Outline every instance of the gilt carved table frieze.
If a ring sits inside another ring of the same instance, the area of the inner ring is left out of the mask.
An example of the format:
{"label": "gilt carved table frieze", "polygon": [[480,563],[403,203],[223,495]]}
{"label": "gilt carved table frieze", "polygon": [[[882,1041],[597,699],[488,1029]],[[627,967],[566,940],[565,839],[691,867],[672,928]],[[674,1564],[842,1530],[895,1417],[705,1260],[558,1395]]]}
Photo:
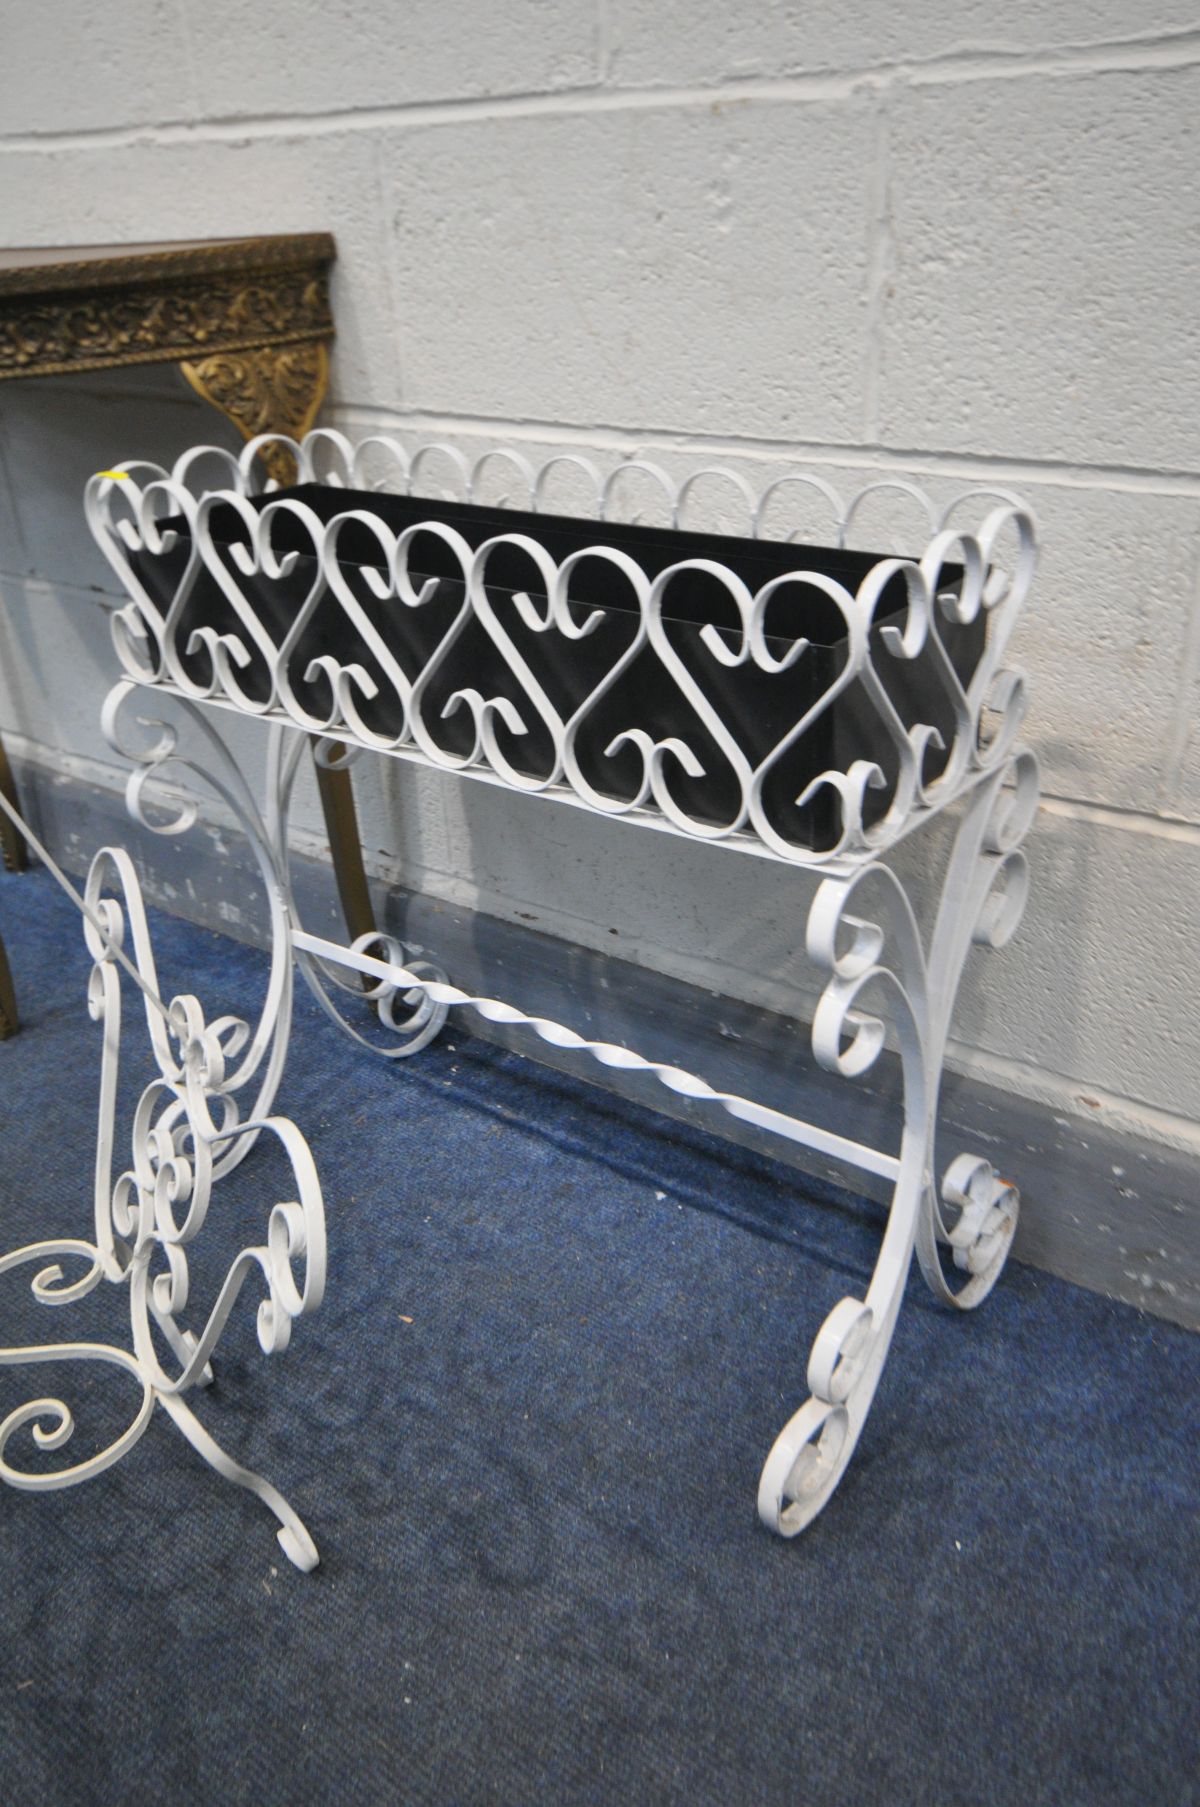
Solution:
{"label": "gilt carved table frieze", "polygon": [[[194,389],[233,420],[247,440],[260,432],[303,433],[313,424],[328,382],[328,344],[334,333],[328,278],[335,255],[334,239],[326,232],[172,244],[0,250],[0,380],[93,371],[151,363],[178,363]],[[282,481],[292,474],[282,460],[276,474]]]}

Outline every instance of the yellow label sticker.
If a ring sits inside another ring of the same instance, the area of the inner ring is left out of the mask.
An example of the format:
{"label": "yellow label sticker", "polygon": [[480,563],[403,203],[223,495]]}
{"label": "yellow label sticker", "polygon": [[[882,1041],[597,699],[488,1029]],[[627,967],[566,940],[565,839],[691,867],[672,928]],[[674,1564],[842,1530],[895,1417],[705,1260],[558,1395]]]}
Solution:
{"label": "yellow label sticker", "polygon": [[106,478],[114,480],[128,480],[130,474],[126,471],[110,470],[106,470],[98,473],[101,478]]}

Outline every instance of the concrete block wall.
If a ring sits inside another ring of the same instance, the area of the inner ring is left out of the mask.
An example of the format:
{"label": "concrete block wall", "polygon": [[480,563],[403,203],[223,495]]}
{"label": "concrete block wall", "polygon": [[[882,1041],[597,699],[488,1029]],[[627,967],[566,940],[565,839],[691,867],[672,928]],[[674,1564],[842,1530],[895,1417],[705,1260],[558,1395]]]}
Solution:
{"label": "concrete block wall", "polygon": [[[942,498],[975,481],[1020,489],[1038,511],[1045,545],[1036,603],[1018,649],[1036,684],[1030,735],[1044,763],[1047,802],[1034,838],[1035,894],[1020,946],[971,974],[954,1058],[968,1071],[1046,1102],[1200,1150],[1200,322],[1193,278],[1200,216],[1200,7],[1195,0],[1017,0],[1002,10],[978,0],[831,0],[823,6],[728,0],[419,0],[401,7],[132,0],[112,30],[79,0],[52,9],[0,6],[0,234],[8,245],[105,242],[328,227],[339,239],[332,424],[460,445],[649,454],[680,473],[716,457],[760,482],[798,462],[851,489],[879,474],[911,474]],[[806,897],[789,874],[549,809],[392,767],[364,786],[364,831],[373,868],[419,887],[751,1000],[801,996],[798,949]],[[97,703],[114,668],[103,614],[112,579],[85,534],[78,497],[89,471],[134,453],[168,461],[188,444],[234,438],[170,371],[0,386],[0,727],[28,769],[119,785],[123,775],[97,732]],[[307,797],[299,827],[316,845],[318,816]],[[249,726],[237,743],[251,769],[260,749]]]}

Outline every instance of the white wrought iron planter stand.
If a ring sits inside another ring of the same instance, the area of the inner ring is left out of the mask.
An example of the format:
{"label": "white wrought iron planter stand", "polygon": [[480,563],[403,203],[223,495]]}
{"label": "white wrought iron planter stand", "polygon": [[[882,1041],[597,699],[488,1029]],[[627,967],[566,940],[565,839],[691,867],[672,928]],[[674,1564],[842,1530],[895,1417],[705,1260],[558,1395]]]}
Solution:
{"label": "white wrought iron planter stand", "polygon": [[[930,538],[921,559],[880,558],[854,590],[803,565],[754,592],[721,563],[688,559],[652,579],[627,553],[602,543],[557,562],[534,537],[500,533],[476,548],[434,516],[395,534],[359,502],[323,521],[302,499],[258,493],[257,440],[240,457],[200,447],[167,472],[140,462],[91,480],[86,503],[93,532],[131,599],[113,618],[115,645],[126,674],[104,705],[105,734],[132,764],[128,805],[143,824],[169,834],[186,827],[192,812],[158,823],[145,813],[147,782],[180,765],[206,778],[236,813],[255,847],[272,906],[272,992],[259,1033],[272,1037],[271,1074],[277,1077],[289,1030],[284,968],[293,957],[326,1010],[357,1042],[372,1045],[343,1013],[341,997],[368,998],[394,1040],[381,1052],[407,1056],[431,1041],[454,1006],[505,1024],[526,1024],[545,1041],[613,1067],[649,1071],[665,1086],[890,1183],[893,1195],[878,1261],[866,1297],[842,1299],[818,1331],[807,1365],[808,1398],[780,1432],[762,1470],[757,1509],[770,1529],[793,1536],[824,1507],[852,1456],[885,1362],[914,1248],[934,1294],[964,1310],[983,1300],[1003,1267],[1017,1222],[1018,1196],[984,1156],[957,1152],[938,1177],[935,1147],[938,1094],[955,995],[970,945],[1003,946],[1019,925],[1029,880],[1021,843],[1037,808],[1037,764],[1015,745],[1025,708],[1024,678],[1006,663],[1007,646],[1033,576],[1037,542],[1032,517],[1007,491],[971,490],[940,512],[910,483],[873,484],[846,504],[821,477],[790,473],[756,496],[738,472],[713,468],[674,484],[660,467],[635,459],[604,476],[590,461],[563,454],[535,469],[516,451],[489,452],[472,467],[445,445],[408,452],[385,438],[353,446],[339,434],[317,430],[291,449],[303,484],[414,494],[433,454],[457,469],[461,499],[472,502],[484,464],[507,460],[535,514],[559,466],[587,480],[602,524],[623,474],[634,470],[663,488],[676,526],[698,481],[719,478],[743,497],[754,535],[793,484],[818,493],[829,505],[840,547],[866,494],[895,487],[924,512]],[[818,883],[807,920],[807,955],[827,976],[811,1031],[817,1062],[850,1080],[869,1071],[892,1033],[903,1066],[903,1125],[896,1150],[881,1150],[709,1086],[703,1079],[490,998],[471,997],[383,934],[341,945],[303,930],[289,890],[287,821],[292,784],[306,736],[332,761],[377,752],[796,867]],[[807,640],[772,637],[767,614],[786,585],[806,586],[834,605],[844,625],[845,661],[769,754],[751,764],[705,688],[677,657],[662,617],[668,583],[692,567],[721,584],[741,624],[734,634],[700,633],[714,666],[783,676],[805,656]],[[724,824],[688,812],[671,781],[704,774],[702,761],[681,736],[656,737],[632,722],[607,749],[636,748],[643,775],[634,793],[616,797],[599,788],[577,753],[581,726],[647,647],[736,778],[741,803]],[[579,643],[597,627],[604,605],[582,608],[571,588],[582,558],[605,562],[636,600],[634,639],[568,717],[557,710],[492,603],[488,560],[516,546],[537,573],[539,597],[517,591],[509,600],[523,631]],[[832,792],[841,830],[822,852],[788,838],[764,801],[771,770],[853,683],[890,747],[893,779],[866,757],[814,776],[798,803]],[[454,620],[417,668],[397,657],[363,600],[419,615],[438,591],[409,560],[421,534],[448,547],[463,597]],[[933,924],[924,940],[903,885],[884,859],[899,842],[955,804],[961,813]],[[466,627],[484,630],[519,701],[462,682],[437,713],[425,709],[435,676]],[[954,724],[949,734],[898,714],[878,662],[921,660],[932,668]],[[270,736],[266,807],[260,816],[214,724],[223,710],[262,718]],[[183,714],[203,740],[204,760],[182,760],[173,729],[141,718],[151,737],[140,745],[123,725],[122,710],[151,691]],[[282,549],[284,530],[303,543],[307,591],[282,635],[266,621],[255,597],[296,577],[298,553]],[[942,621],[969,624],[983,615],[989,630],[974,672],[962,682],[942,643]],[[198,579],[217,583],[236,625],[187,624]],[[552,744],[552,763],[541,777],[512,762],[511,745],[534,723]],[[349,523],[374,535],[378,560],[351,580],[339,549]],[[305,645],[322,610],[362,653],[347,659]],[[465,710],[473,726],[469,750],[449,751],[437,723]],[[900,620],[871,633],[883,589],[901,582],[905,599]],[[974,497],[993,504],[976,533],[948,525],[955,510]],[[145,563],[177,555],[168,598],[146,587]],[[242,525],[239,544],[217,543],[213,512],[233,508]],[[223,488],[193,488],[201,463],[224,468]],[[371,708],[385,694],[399,725],[383,733]],[[868,792],[884,787],[885,808],[867,810]],[[945,755],[934,779],[925,774],[930,750]],[[954,590],[941,581],[952,561],[960,573]]]}

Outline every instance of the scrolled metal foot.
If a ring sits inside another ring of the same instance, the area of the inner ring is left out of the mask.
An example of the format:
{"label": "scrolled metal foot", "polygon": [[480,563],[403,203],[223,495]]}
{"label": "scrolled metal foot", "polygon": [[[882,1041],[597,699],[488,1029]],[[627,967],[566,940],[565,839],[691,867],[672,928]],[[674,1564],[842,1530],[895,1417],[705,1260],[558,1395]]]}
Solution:
{"label": "scrolled metal foot", "polygon": [[886,1353],[887,1339],[880,1335],[871,1306],[847,1296],[831,1311],[813,1345],[806,1377],[812,1396],[782,1430],[765,1463],[759,1489],[759,1515],[769,1527],[787,1538],[797,1534],[816,1517],[836,1487],[856,1445]]}
{"label": "scrolled metal foot", "polygon": [[318,1566],[319,1558],[317,1547],[302,1520],[279,1491],[268,1481],[234,1461],[211,1436],[181,1399],[173,1395],[161,1395],[160,1402],[187,1440],[209,1465],[226,1480],[253,1493],[279,1520],[277,1540],[288,1560],[302,1572],[310,1572]]}
{"label": "scrolled metal foot", "polygon": [[818,1515],[837,1484],[853,1450],[847,1447],[851,1424],[846,1408],[815,1399],[807,1401],[780,1433],[763,1467],[758,1496],[758,1512],[763,1524],[783,1537],[795,1537]]}

